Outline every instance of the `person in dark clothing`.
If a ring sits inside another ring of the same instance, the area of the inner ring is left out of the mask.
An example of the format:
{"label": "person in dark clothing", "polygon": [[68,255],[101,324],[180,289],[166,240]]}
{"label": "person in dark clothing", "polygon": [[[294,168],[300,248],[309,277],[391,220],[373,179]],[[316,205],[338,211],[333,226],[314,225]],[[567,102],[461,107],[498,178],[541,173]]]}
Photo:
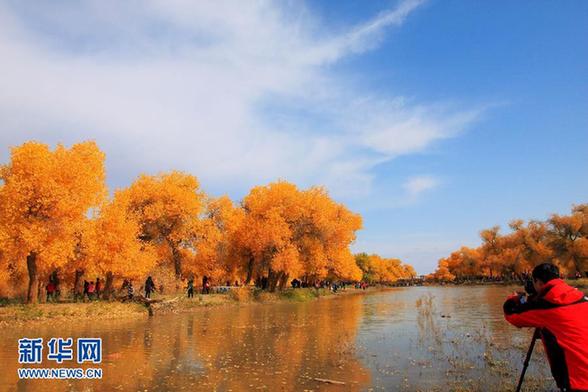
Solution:
{"label": "person in dark clothing", "polygon": [[151,293],[155,291],[155,285],[153,280],[151,276],[149,276],[146,281],[145,284],[145,297],[150,299]]}
{"label": "person in dark clothing", "polygon": [[89,282],[86,280],[84,280],[83,293],[82,300],[86,301],[85,300],[87,296],[89,300],[89,295],[88,291],[89,287]]}
{"label": "person in dark clothing", "polygon": [[563,391],[575,391],[588,390],[588,298],[583,292],[566,284],[563,280],[559,279],[559,270],[555,265],[547,263],[536,266],[532,273],[532,281],[535,294],[527,298],[521,294],[514,294],[508,297],[503,307],[506,320],[517,327],[534,327],[539,329],[551,369],[552,374],[559,388]]}
{"label": "person in dark clothing", "polygon": [[193,279],[189,279],[187,285],[187,294],[188,298],[193,298],[194,294],[194,281]]}
{"label": "person in dark clothing", "polygon": [[203,276],[202,281],[202,294],[209,294],[210,292],[210,277],[206,276]]}
{"label": "person in dark clothing", "polygon": [[261,279],[261,287],[263,290],[267,290],[269,286],[269,280],[267,276],[263,276]]}
{"label": "person in dark clothing", "polygon": [[60,281],[59,277],[58,270],[54,270],[50,277],[50,281],[53,285],[53,291],[52,298],[53,300],[57,300],[60,296],[61,292],[60,291]]}

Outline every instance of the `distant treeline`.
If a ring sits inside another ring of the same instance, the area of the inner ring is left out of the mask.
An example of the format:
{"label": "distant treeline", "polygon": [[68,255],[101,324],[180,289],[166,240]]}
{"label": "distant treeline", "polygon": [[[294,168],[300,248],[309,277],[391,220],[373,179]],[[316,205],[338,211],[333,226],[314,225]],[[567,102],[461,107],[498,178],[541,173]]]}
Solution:
{"label": "distant treeline", "polygon": [[375,254],[360,253],[355,256],[356,263],[363,272],[363,278],[362,280],[368,283],[390,284],[399,280],[407,280],[416,278],[416,273],[412,265],[402,263],[402,260],[391,258],[383,258]]}
{"label": "distant treeline", "polygon": [[502,235],[498,226],[481,231],[482,244],[476,248],[463,247],[445,258],[439,260],[437,270],[426,278],[433,280],[449,281],[456,280],[489,279],[508,279],[519,278],[527,274],[538,264],[545,262],[552,262],[559,266],[561,273],[567,276],[587,276],[588,270],[588,204],[573,205],[570,215],[553,214],[547,221],[529,221],[515,220],[510,223],[510,232]]}

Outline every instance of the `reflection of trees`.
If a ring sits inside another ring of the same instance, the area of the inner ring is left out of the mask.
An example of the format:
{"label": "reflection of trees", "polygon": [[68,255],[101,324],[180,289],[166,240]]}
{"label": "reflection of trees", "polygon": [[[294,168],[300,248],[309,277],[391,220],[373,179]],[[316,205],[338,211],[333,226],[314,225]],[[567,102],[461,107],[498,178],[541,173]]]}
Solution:
{"label": "reflection of trees", "polygon": [[[355,357],[353,347],[362,310],[361,296],[350,296],[333,300],[321,300],[312,303],[240,306],[199,309],[192,313],[180,315],[160,315],[145,321],[99,323],[69,328],[58,332],[50,327],[46,332],[47,336],[100,336],[103,340],[103,379],[99,381],[20,382],[18,389],[24,391],[41,389],[49,391],[69,390],[68,382],[77,390],[167,390],[186,389],[247,391],[265,385],[268,390],[290,390],[342,388],[336,385],[320,384],[313,378],[331,379],[345,382],[344,390],[358,390],[367,383],[369,376]],[[1,380],[17,386],[17,379]],[[15,349],[13,362],[18,363]],[[74,362],[66,366],[78,367]],[[16,374],[16,366],[10,372]]]}
{"label": "reflection of trees", "polygon": [[216,329],[226,338],[206,340],[198,349],[202,358],[208,358],[208,376],[212,385],[218,385],[221,389],[244,390],[265,386],[271,389],[298,390],[315,385],[314,377],[335,379],[341,381],[362,383],[367,380],[367,374],[355,358],[351,348],[354,341],[362,306],[360,298],[348,298],[340,300],[327,300],[309,304],[282,304],[274,306],[257,306],[237,309],[228,316],[213,309],[207,312],[206,323],[220,326],[228,324],[233,325]]}

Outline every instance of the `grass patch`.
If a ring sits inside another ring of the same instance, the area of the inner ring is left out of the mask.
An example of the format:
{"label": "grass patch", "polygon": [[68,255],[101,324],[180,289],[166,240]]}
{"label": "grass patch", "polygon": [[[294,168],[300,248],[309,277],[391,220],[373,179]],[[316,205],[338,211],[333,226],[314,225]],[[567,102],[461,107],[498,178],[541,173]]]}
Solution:
{"label": "grass patch", "polygon": [[570,285],[579,289],[588,289],[588,278],[581,278],[583,279],[570,280],[566,280],[566,283]]}
{"label": "grass patch", "polygon": [[254,297],[254,294],[252,289],[248,287],[241,287],[237,288],[234,288],[229,291],[228,295],[231,300],[238,302],[247,302],[251,301]]}
{"label": "grass patch", "polygon": [[88,303],[54,303],[30,305],[18,304],[20,305],[9,305],[0,308],[0,324],[11,324],[35,321],[75,319],[84,319],[92,317],[98,317],[102,319],[114,319],[147,314],[145,306],[137,303],[101,302],[92,302]]}
{"label": "grass patch", "polygon": [[319,297],[331,294],[331,292],[327,289],[302,288],[296,289],[287,289],[279,293],[279,298],[299,302],[304,302],[308,301],[313,300]]}
{"label": "grass patch", "polygon": [[0,307],[2,307],[12,305],[22,304],[22,300],[18,298],[0,298]]}

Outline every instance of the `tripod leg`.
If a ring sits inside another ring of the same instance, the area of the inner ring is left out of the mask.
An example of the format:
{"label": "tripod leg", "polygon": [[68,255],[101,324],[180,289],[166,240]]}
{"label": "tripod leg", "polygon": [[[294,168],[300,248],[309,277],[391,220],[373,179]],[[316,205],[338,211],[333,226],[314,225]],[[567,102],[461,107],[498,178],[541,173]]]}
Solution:
{"label": "tripod leg", "polygon": [[524,364],[519,380],[517,387],[516,392],[520,392],[526,371],[528,367],[530,360],[534,347],[536,341],[540,336],[540,332],[538,328],[536,328],[533,335],[532,340],[530,345],[525,359]]}

